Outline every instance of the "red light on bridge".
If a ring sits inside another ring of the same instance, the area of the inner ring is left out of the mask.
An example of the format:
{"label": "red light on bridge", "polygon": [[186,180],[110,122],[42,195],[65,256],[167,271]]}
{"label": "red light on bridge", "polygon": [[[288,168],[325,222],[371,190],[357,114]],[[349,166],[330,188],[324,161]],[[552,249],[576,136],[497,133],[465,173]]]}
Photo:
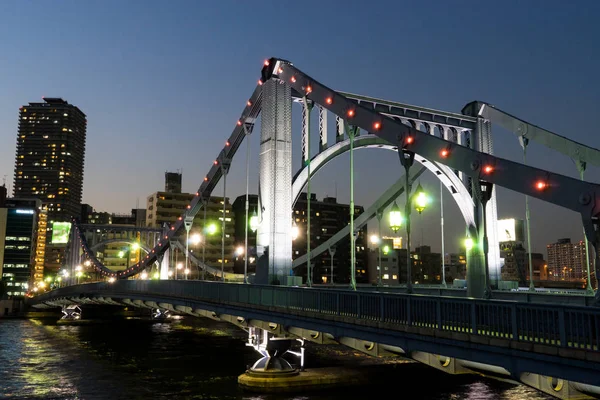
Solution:
{"label": "red light on bridge", "polygon": [[215,160],[213,164],[216,165],[218,165],[218,160]]}
{"label": "red light on bridge", "polygon": [[242,121],[240,120],[238,120],[237,123],[238,126],[241,126],[242,125]]}
{"label": "red light on bridge", "polygon": [[267,60],[264,61],[264,66],[269,66],[269,61]]}
{"label": "red light on bridge", "polygon": [[230,142],[228,141],[226,141],[225,144],[226,146],[230,146]]}
{"label": "red light on bridge", "polygon": [[257,83],[258,83],[258,84],[260,87],[263,83],[261,79],[259,79]]}
{"label": "red light on bridge", "polygon": [[347,116],[349,117],[353,117],[355,115],[355,111],[352,109],[351,109],[347,111]]}
{"label": "red light on bridge", "polygon": [[200,195],[199,194],[197,191],[195,194],[196,197]]}
{"label": "red light on bridge", "polygon": [[311,93],[312,92],[312,88],[309,84],[308,86],[306,86],[305,90],[307,94]]}
{"label": "red light on bridge", "polygon": [[541,191],[546,189],[548,185],[545,181],[540,180],[536,182],[535,186],[537,190]]}
{"label": "red light on bridge", "polygon": [[325,100],[326,104],[327,104],[331,105],[333,101],[331,97],[327,97]]}
{"label": "red light on bridge", "polygon": [[280,67],[279,69],[278,67],[278,72],[279,74],[283,73],[283,69]]}
{"label": "red light on bridge", "polygon": [[179,219],[177,220],[180,220],[181,222],[182,218],[181,216],[177,218]]}
{"label": "red light on bridge", "polygon": [[376,130],[379,130],[381,128],[381,124],[380,122],[376,122],[373,124],[373,128]]}
{"label": "red light on bridge", "polygon": [[413,143],[414,139],[412,136],[408,136],[406,139],[406,143],[409,144]]}
{"label": "red light on bridge", "polygon": [[208,181],[208,177],[205,177],[204,180],[205,182]]}
{"label": "red light on bridge", "polygon": [[252,103],[249,99],[247,102],[247,106],[252,106]]}
{"label": "red light on bridge", "polygon": [[441,157],[445,158],[448,157],[449,153],[450,152],[446,149],[443,149],[440,153]]}
{"label": "red light on bridge", "polygon": [[488,165],[486,166],[485,166],[483,170],[484,170],[484,173],[489,174],[493,172],[494,170],[494,168],[492,166]]}
{"label": "red light on bridge", "polygon": [[188,204],[187,207],[187,209],[190,209],[191,207],[192,206]]}
{"label": "red light on bridge", "polygon": [[291,80],[292,83],[295,83],[296,81],[296,79],[293,75],[290,80]]}
{"label": "red light on bridge", "polygon": [[171,227],[171,230],[174,230],[175,228],[176,227]]}

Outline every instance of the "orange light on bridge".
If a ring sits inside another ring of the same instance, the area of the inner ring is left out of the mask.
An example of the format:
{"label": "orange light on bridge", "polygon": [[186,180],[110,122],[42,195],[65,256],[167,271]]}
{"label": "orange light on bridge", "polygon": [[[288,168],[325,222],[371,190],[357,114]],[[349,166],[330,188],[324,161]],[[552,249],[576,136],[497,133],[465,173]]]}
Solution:
{"label": "orange light on bridge", "polygon": [[237,123],[238,126],[241,126],[242,125],[242,121],[240,120],[238,120]]}
{"label": "orange light on bridge", "polygon": [[347,116],[349,117],[353,117],[355,115],[355,111],[352,109],[351,109],[347,111]]}
{"label": "orange light on bridge", "polygon": [[308,86],[306,86],[305,90],[307,94],[311,93],[312,92],[312,88],[309,84]]}
{"label": "orange light on bridge", "polygon": [[225,144],[226,146],[230,146],[230,142],[228,141],[226,141]]}
{"label": "orange light on bridge", "polygon": [[449,156],[449,150],[447,149],[442,149],[440,153],[441,157],[445,158]]}
{"label": "orange light on bridge", "polygon": [[373,128],[376,130],[379,130],[381,128],[381,124],[380,122],[376,122],[373,124]]}
{"label": "orange light on bridge", "polygon": [[269,66],[269,60],[265,60],[264,62],[264,66]]}
{"label": "orange light on bridge", "polygon": [[483,170],[485,172],[483,173],[489,174],[493,172],[494,170],[494,168],[492,166],[488,165],[486,166],[485,166]]}
{"label": "orange light on bridge", "polygon": [[208,181],[208,177],[205,177],[204,180],[205,182]]}
{"label": "orange light on bridge", "polygon": [[278,67],[278,72],[279,74],[283,73],[283,69],[280,67],[279,69]]}
{"label": "orange light on bridge", "polygon": [[407,144],[409,144],[413,143],[414,139],[412,136],[408,136],[405,141],[406,141]]}
{"label": "orange light on bridge", "polygon": [[252,106],[252,103],[249,99],[247,102],[247,106]]}
{"label": "orange light on bridge", "polygon": [[541,191],[546,189],[548,185],[545,181],[541,180],[540,180],[536,182],[535,187],[537,190]]}
{"label": "orange light on bridge", "polygon": [[296,79],[293,75],[290,80],[291,80],[292,83],[295,83],[296,81]]}
{"label": "orange light on bridge", "polygon": [[258,83],[258,84],[260,87],[263,83],[261,79],[259,79],[257,83]]}
{"label": "orange light on bridge", "polygon": [[331,97],[327,97],[325,100],[326,104],[327,104],[331,105],[333,101]]}
{"label": "orange light on bridge", "polygon": [[212,163],[215,165],[218,165],[218,160],[216,160]]}

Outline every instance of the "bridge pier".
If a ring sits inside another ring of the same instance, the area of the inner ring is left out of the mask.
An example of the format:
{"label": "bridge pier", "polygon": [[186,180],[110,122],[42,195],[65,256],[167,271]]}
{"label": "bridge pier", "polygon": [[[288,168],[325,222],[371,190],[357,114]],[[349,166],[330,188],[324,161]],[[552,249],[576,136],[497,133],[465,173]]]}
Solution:
{"label": "bridge pier", "polygon": [[554,397],[566,400],[581,400],[599,398],[595,396],[600,396],[600,388],[576,383],[561,379],[532,373],[522,373],[520,376],[520,381],[525,384]]}
{"label": "bridge pier", "polygon": [[82,316],[82,312],[81,308],[77,305],[71,305],[63,306],[61,310],[63,315],[60,319],[61,320],[80,320]]}

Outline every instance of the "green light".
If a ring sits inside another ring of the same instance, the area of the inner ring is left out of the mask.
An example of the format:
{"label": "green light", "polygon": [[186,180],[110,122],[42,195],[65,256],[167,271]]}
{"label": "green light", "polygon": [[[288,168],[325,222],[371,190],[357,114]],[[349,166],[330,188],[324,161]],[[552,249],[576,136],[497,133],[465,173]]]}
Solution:
{"label": "green light", "polygon": [[259,219],[255,212],[251,217],[250,216],[249,223],[250,228],[254,233],[257,229],[259,224]]}
{"label": "green light", "polygon": [[48,276],[48,277],[45,278],[46,283],[47,282],[51,282],[52,280],[52,278]]}
{"label": "green light", "polygon": [[390,249],[388,245],[385,245],[382,250],[383,250],[383,252],[386,256],[389,253]]}
{"label": "green light", "polygon": [[154,278],[155,279],[159,279],[159,273],[157,272],[155,272],[153,276]]}
{"label": "green light", "polygon": [[390,228],[395,232],[397,232],[400,228],[402,224],[402,216],[398,206],[396,202],[394,200],[394,202],[391,209],[389,214],[389,218]]}
{"label": "green light", "polygon": [[414,200],[415,209],[421,214],[424,209],[426,208],[429,203],[429,198],[419,183],[414,195]]}
{"label": "green light", "polygon": [[464,241],[465,248],[468,250],[472,249],[474,245],[474,242],[472,238],[466,238]]}
{"label": "green light", "polygon": [[215,234],[217,231],[217,226],[213,223],[212,223],[206,227],[206,230],[208,234]]}
{"label": "green light", "polygon": [[125,253],[123,252],[125,251],[119,251],[118,256],[119,258],[123,258]]}
{"label": "green light", "polygon": [[140,246],[140,244],[136,242],[132,244],[131,247],[132,250],[135,251],[139,250]]}

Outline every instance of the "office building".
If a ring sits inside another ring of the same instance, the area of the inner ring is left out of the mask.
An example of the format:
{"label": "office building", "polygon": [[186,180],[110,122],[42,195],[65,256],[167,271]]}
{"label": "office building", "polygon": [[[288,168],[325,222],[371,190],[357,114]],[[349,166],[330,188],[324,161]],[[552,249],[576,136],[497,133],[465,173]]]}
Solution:
{"label": "office building", "polygon": [[182,174],[178,172],[165,172],[165,192],[170,193],[181,193],[182,187]]}
{"label": "office building", "polygon": [[[394,239],[381,239],[381,255],[379,252],[379,245],[377,248],[368,250],[368,283],[377,284],[381,276],[381,283],[386,286],[399,285],[401,277],[399,277],[399,264],[400,266],[398,249],[394,248]],[[403,254],[406,255],[405,251]]]}
{"label": "office building", "polygon": [[69,221],[72,216],[79,217],[82,194],[87,123],[85,114],[77,107],[60,98],[43,98],[44,102],[32,103],[20,107],[14,180],[14,196],[18,198],[36,198],[41,200],[43,209],[47,211],[48,230],[45,266],[48,273],[55,272],[60,268],[66,242],[52,242],[52,231],[56,228],[62,231],[63,227],[55,225]]}
{"label": "office building", "polygon": [[32,286],[33,279],[35,274],[35,256],[38,228],[38,214],[41,207],[41,201],[37,199],[21,199],[14,198],[6,200],[5,207],[0,208],[0,276],[5,287],[8,298],[22,298]]}

